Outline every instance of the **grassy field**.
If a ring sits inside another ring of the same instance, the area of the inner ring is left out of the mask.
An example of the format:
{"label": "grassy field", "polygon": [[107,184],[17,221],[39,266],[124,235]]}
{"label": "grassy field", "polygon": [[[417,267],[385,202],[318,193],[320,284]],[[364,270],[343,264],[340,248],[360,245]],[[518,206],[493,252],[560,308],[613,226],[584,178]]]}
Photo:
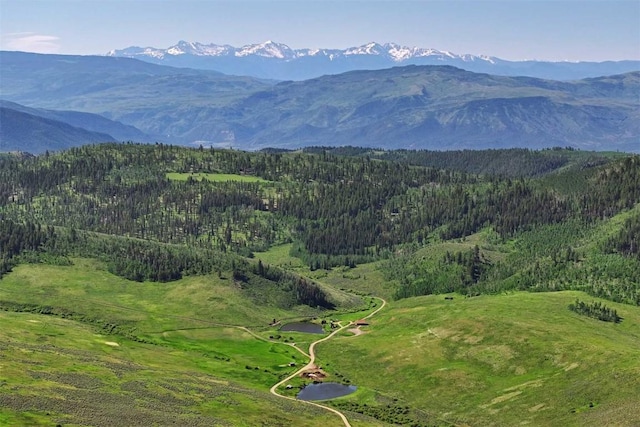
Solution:
{"label": "grassy field", "polygon": [[[296,350],[284,345],[259,340],[239,327],[248,327],[259,331],[265,329],[274,318],[292,318],[317,315],[318,311],[307,308],[287,310],[255,304],[226,279],[220,279],[216,276],[189,277],[176,282],[160,284],[147,282],[143,283],[132,282],[115,276],[105,270],[102,264],[94,260],[76,259],[74,266],[67,267],[43,265],[21,265],[0,281],[0,300],[18,304],[31,304],[56,308],[71,313],[65,316],[91,326],[101,332],[124,336],[172,349],[203,355],[208,358],[207,366],[226,378],[251,386],[258,386],[266,389],[290,369],[286,366],[301,356]],[[47,320],[53,316],[42,316]]]}
{"label": "grassy field", "polygon": [[326,289],[338,289],[362,295],[373,295],[385,298],[390,298],[394,289],[392,284],[386,282],[380,269],[380,262],[357,265],[355,268],[343,267],[338,267],[331,270],[320,270],[312,271],[298,258],[290,256],[291,244],[285,244],[272,247],[268,252],[255,252],[255,258],[272,265],[278,266],[292,271],[325,285]]}
{"label": "grassy field", "polygon": [[0,311],[0,351],[3,356],[0,375],[0,425],[135,425],[138,418],[146,423],[192,425],[332,425],[336,423],[335,415],[279,399],[267,393],[270,387],[293,370],[309,360],[293,347],[284,344],[294,342],[303,349],[320,336],[284,332],[280,338],[269,339],[278,329],[267,325],[274,319],[294,319],[320,315],[319,311],[302,307],[286,310],[254,303],[227,278],[215,276],[190,277],[171,283],[132,282],[112,275],[101,262],[89,259],[74,259],[72,266],[22,264],[0,280],[0,305],[5,311]]}
{"label": "grassy field", "polygon": [[515,293],[506,295],[465,298],[456,295],[453,300],[444,300],[443,296],[418,297],[394,302],[373,319],[362,336],[347,334],[318,347],[319,362],[333,371],[334,378],[347,378],[362,389],[362,399],[374,406],[390,401],[425,411],[428,419],[444,423],[482,425],[636,425],[640,424],[640,408],[637,404],[640,391],[640,362],[637,357],[640,344],[640,308],[604,301],[607,306],[615,308],[625,320],[619,324],[607,323],[577,315],[566,308],[577,297],[588,302],[595,299],[579,292]]}
{"label": "grassy field", "polygon": [[[139,425],[228,426],[282,425],[322,426],[335,424],[335,418],[324,411],[276,398],[265,391],[227,379],[230,375],[221,368],[217,360],[200,348],[191,347],[190,336],[184,336],[180,346],[169,346],[144,344],[117,337],[98,334],[93,328],[70,320],[34,314],[0,312],[0,348],[2,355],[0,374],[0,425],[58,425],[128,426]],[[237,343],[207,341],[208,345],[218,346],[228,352],[231,347],[240,349],[250,357],[265,358],[271,354],[268,348],[261,348],[256,344],[248,344],[243,337],[232,336]],[[170,336],[166,340],[177,340],[180,336]],[[276,357],[283,356],[278,348]]]}
{"label": "grassy field", "polygon": [[[72,266],[22,264],[0,280],[0,304],[9,311],[21,304],[33,312],[48,307],[63,309],[66,314],[46,315],[30,312],[0,311],[0,425],[134,425],[140,418],[151,424],[208,425],[340,425],[335,415],[268,395],[269,387],[308,360],[289,343],[305,350],[319,335],[280,331],[268,324],[275,318],[285,322],[306,317],[352,321],[365,316],[363,311],[322,312],[302,307],[286,310],[260,304],[247,296],[225,274],[186,278],[169,283],[132,282],[110,274],[100,261],[74,258]],[[577,298],[589,302],[596,299],[580,292],[514,293],[447,300],[441,295],[392,301],[357,335],[350,331],[317,346],[318,362],[329,375],[327,380],[357,384],[358,392],[331,402],[346,413],[353,426],[388,425],[408,416],[424,425],[639,425],[640,417],[637,401],[640,391],[640,308],[603,301],[625,319],[619,324],[606,323],[576,314],[566,307]],[[383,294],[390,289],[376,263],[327,271],[311,271],[289,256],[287,245],[255,256],[264,262],[285,267],[319,281],[333,295],[349,300],[350,292]],[[464,248],[486,240],[447,242],[436,250]],[[364,298],[370,311],[380,305],[379,300]],[[426,250],[417,254],[427,259],[433,256]],[[377,416],[377,421],[355,411]]]}
{"label": "grassy field", "polygon": [[177,281],[165,283],[144,282],[140,283],[123,279],[108,272],[104,264],[94,259],[73,259],[74,265],[69,267],[38,264],[25,264],[17,267],[0,281],[0,298],[18,302],[28,302],[58,306],[71,306],[81,307],[83,312],[107,318],[114,316],[119,319],[136,322],[139,329],[146,331],[161,331],[167,329],[224,325],[237,325],[253,327],[267,326],[274,318],[317,315],[320,311],[304,306],[298,306],[289,311],[275,307],[251,302],[238,286],[234,284],[229,274],[186,277]]}
{"label": "grassy field", "polygon": [[185,181],[190,178],[200,181],[204,179],[213,182],[225,182],[229,181],[244,182],[249,182],[266,183],[271,182],[256,176],[233,174],[211,173],[185,173],[171,172],[167,174],[167,178],[171,180],[180,181]]}

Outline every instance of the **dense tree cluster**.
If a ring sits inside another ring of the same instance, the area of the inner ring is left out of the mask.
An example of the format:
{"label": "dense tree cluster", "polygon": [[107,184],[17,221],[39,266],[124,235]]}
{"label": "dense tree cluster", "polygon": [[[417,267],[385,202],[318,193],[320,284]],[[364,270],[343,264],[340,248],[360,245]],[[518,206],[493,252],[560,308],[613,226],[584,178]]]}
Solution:
{"label": "dense tree cluster", "polygon": [[620,231],[617,236],[611,238],[607,243],[607,250],[618,252],[628,257],[637,259],[640,263],[640,214],[627,220]]}
{"label": "dense tree cluster", "polygon": [[363,414],[389,424],[394,425],[417,427],[431,427],[439,424],[429,422],[427,417],[424,413],[413,410],[408,406],[401,406],[397,404],[375,405],[348,401],[336,400],[334,405],[340,409]]}
{"label": "dense tree cluster", "polygon": [[[6,166],[0,172],[6,215],[13,218],[98,232],[236,251],[245,253],[295,239],[302,241],[309,264],[317,268],[369,259],[399,244],[416,240],[420,243],[437,228],[442,239],[460,238],[491,225],[505,238],[536,226],[561,222],[572,216],[581,216],[588,220],[604,217],[631,206],[638,197],[637,159],[630,158],[594,178],[590,190],[576,197],[561,197],[551,188],[542,187],[527,179],[481,178],[461,172],[409,165],[412,155],[388,151],[404,161],[380,161],[365,157],[338,156],[323,150],[315,154],[248,153],[224,150],[193,150],[162,145],[108,144],[76,148],[60,154],[20,160],[3,160]],[[185,174],[228,173],[258,176],[270,182],[213,182],[188,176],[183,180],[168,179],[171,171]],[[503,150],[502,155],[546,160],[548,155],[521,150]],[[436,159],[441,155],[425,152],[421,156]],[[453,158],[448,154],[443,164],[452,164]]]}
{"label": "dense tree cluster", "polygon": [[587,191],[580,195],[579,208],[586,219],[605,219],[611,217],[624,209],[630,209],[640,201],[640,156],[630,156],[609,166],[599,169],[597,174],[590,182]]}
{"label": "dense tree cluster", "polygon": [[[307,147],[303,151],[309,153],[320,154],[324,152],[341,156],[364,157],[406,163],[412,165],[442,169],[446,169],[475,174],[517,178],[542,176],[557,170],[568,164],[578,154],[571,148],[556,148],[537,151],[519,148],[479,150],[450,150],[446,151],[412,150],[401,149],[389,151],[358,147]],[[606,164],[608,161],[606,157],[595,153],[590,153],[579,160],[582,166],[589,167]]]}
{"label": "dense tree cluster", "polygon": [[447,252],[435,266],[428,268],[421,264],[410,264],[411,254],[403,259],[396,257],[387,262],[387,273],[390,279],[400,277],[401,285],[396,291],[395,298],[405,298],[420,295],[455,292],[470,295],[475,295],[479,293],[477,286],[481,280],[491,268],[491,264],[477,245],[469,251]]}
{"label": "dense tree cluster", "polygon": [[281,305],[305,304],[314,307],[330,308],[334,306],[319,286],[313,282],[278,268],[264,265],[260,262],[252,263],[238,256],[208,249],[193,249],[180,245],[170,245],[149,241],[100,236],[88,233],[77,234],[71,238],[75,244],[66,245],[79,255],[89,255],[105,261],[110,272],[130,280],[165,282],[179,279],[184,276],[216,273],[220,276],[226,271],[231,271],[234,279],[246,284],[250,293],[262,293],[259,288],[265,286],[276,288],[283,293],[287,301],[277,301]]}
{"label": "dense tree cluster", "polygon": [[45,227],[29,222],[23,224],[3,219],[0,215],[0,277],[5,273],[10,271],[15,262],[15,257],[26,251],[36,251],[41,250],[44,244],[55,236],[55,232],[52,226]]}
{"label": "dense tree cluster", "polygon": [[589,304],[588,304],[583,301],[576,299],[575,303],[570,304],[568,308],[576,313],[597,319],[603,321],[617,323],[621,322],[622,318],[618,315],[616,310],[609,308],[597,300]]}
{"label": "dense tree cluster", "polygon": [[259,300],[264,298],[265,291],[265,286],[270,286],[266,281],[277,284],[280,290],[288,291],[287,295],[290,299],[289,303],[285,300],[278,301],[278,305],[285,306],[291,303],[309,305],[307,306],[325,308],[329,309],[335,306],[330,302],[325,292],[315,283],[304,278],[278,268],[264,264],[259,259],[258,263],[242,263],[234,264],[233,277],[237,282],[248,285],[250,290],[257,291],[255,298]]}

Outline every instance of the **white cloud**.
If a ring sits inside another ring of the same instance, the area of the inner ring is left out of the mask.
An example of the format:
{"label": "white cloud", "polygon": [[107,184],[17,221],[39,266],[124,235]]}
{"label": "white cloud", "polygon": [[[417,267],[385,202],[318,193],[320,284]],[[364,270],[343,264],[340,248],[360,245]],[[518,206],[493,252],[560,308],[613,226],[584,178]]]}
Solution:
{"label": "white cloud", "polygon": [[7,34],[2,37],[2,43],[3,49],[29,52],[44,53],[54,53],[58,52],[60,48],[60,44],[58,43],[59,37],[32,33],[10,33],[12,34]]}

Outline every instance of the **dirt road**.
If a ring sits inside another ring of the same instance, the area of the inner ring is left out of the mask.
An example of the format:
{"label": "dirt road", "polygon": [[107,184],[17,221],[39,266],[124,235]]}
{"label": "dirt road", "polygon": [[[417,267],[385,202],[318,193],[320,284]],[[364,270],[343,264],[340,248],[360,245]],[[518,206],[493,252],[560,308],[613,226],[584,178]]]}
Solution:
{"label": "dirt road", "polygon": [[[271,387],[270,392],[274,395],[291,400],[301,402],[327,410],[334,413],[340,417],[346,427],[352,427],[345,415],[341,412],[328,406],[309,401],[304,401],[291,397],[282,395],[277,392],[278,387],[280,386],[306,371],[315,368],[315,348],[316,344],[329,340],[338,333],[351,326],[354,322],[349,322],[349,323],[337,329],[327,336],[311,343],[309,347],[309,355],[310,359],[309,363],[295,372]],[[382,302],[381,306],[362,319],[367,319],[375,315],[386,305],[386,301],[382,298],[374,297]]]}

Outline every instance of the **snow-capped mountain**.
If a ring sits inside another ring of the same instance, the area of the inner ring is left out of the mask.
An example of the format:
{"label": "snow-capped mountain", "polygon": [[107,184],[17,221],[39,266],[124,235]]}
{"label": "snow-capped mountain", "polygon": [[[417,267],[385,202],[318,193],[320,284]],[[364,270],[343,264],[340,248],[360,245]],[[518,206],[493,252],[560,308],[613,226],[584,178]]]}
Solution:
{"label": "snow-capped mountain", "polygon": [[560,80],[567,80],[616,74],[640,70],[640,61],[575,62],[509,61],[490,56],[454,53],[431,48],[409,47],[393,43],[380,44],[373,42],[360,46],[343,49],[293,49],[284,44],[271,41],[239,47],[194,42],[180,41],[176,45],[163,49],[151,47],[132,47],[108,52],[107,56],[136,58],[143,61],[172,66],[214,70],[229,74],[241,75],[280,80],[303,80],[329,74],[333,74],[362,69],[374,70],[406,65],[450,65],[470,71],[501,75],[519,75]]}
{"label": "snow-capped mountain", "polygon": [[175,45],[165,49],[133,47],[108,52],[106,56],[129,57],[140,59],[150,58],[163,59],[172,56],[187,55],[217,57],[245,57],[253,55],[265,58],[270,58],[290,61],[307,57],[326,57],[331,61],[346,57],[362,55],[367,56],[371,55],[387,58],[397,63],[401,63],[416,58],[427,57],[459,59],[465,61],[482,60],[492,62],[492,57],[468,55],[457,55],[450,52],[424,48],[403,46],[393,43],[380,44],[373,42],[360,46],[342,50],[336,49],[292,49],[285,44],[269,41],[263,43],[246,45],[238,48],[228,45],[206,44],[195,42],[180,41]]}

